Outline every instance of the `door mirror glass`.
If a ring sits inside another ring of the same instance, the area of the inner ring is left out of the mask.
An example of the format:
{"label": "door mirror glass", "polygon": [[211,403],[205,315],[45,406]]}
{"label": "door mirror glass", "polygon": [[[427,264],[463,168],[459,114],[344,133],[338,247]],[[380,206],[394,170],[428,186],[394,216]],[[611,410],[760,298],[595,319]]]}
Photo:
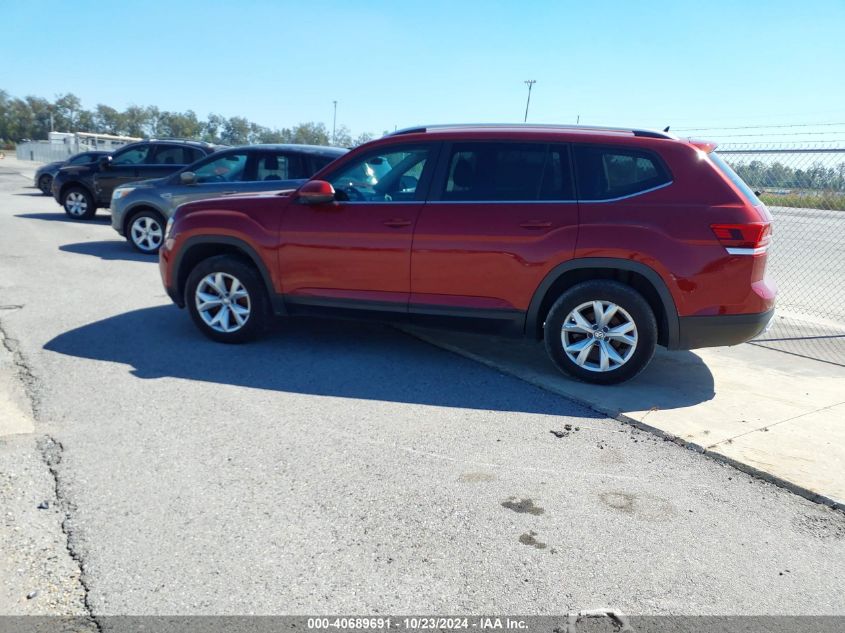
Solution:
{"label": "door mirror glass", "polygon": [[104,169],[108,169],[110,167],[111,163],[111,156],[102,156],[99,160],[99,164],[100,168]]}
{"label": "door mirror glass", "polygon": [[309,204],[321,204],[334,201],[335,197],[335,191],[332,185],[326,181],[318,180],[313,180],[304,184],[298,191],[298,198],[302,203]]}
{"label": "door mirror glass", "polygon": [[197,178],[195,173],[191,171],[187,171],[180,174],[180,180],[181,184],[186,185],[191,185],[197,183]]}

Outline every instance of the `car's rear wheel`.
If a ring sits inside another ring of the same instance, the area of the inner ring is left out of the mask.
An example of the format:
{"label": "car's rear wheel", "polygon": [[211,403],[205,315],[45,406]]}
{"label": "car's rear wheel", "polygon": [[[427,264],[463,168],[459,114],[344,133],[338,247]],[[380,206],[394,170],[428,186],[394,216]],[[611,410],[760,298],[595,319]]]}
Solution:
{"label": "car's rear wheel", "polygon": [[127,225],[126,238],[135,250],[145,254],[156,254],[164,241],[165,223],[160,213],[150,210],[142,210],[132,215]]}
{"label": "car's rear wheel", "polygon": [[48,174],[44,174],[39,178],[38,183],[38,187],[44,195],[51,195],[52,177]]}
{"label": "car's rear wheel", "polygon": [[545,346],[550,357],[563,372],[582,381],[600,384],[614,384],[631,379],[644,369],[653,356],[657,339],[657,327],[654,313],[645,299],[631,287],[619,282],[608,280],[594,280],[577,284],[563,293],[549,311],[544,327]]}
{"label": "car's rear wheel", "polygon": [[203,334],[215,341],[226,343],[241,343],[255,338],[263,332],[269,322],[270,314],[267,292],[260,274],[254,267],[236,256],[222,255],[203,260],[191,271],[186,284],[185,301],[194,322]]}
{"label": "car's rear wheel", "polygon": [[88,191],[80,187],[70,187],[63,192],[61,197],[62,205],[67,215],[73,219],[82,220],[87,220],[93,218],[96,212],[96,207],[92,196]]}

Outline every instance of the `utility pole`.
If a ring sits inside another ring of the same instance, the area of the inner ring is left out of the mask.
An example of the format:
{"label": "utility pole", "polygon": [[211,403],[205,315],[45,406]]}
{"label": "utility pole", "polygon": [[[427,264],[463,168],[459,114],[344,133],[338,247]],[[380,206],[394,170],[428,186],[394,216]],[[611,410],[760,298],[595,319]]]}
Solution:
{"label": "utility pole", "polygon": [[333,117],[332,140],[332,144],[336,146],[336,124],[337,104],[337,100],[333,100],[334,112]]}
{"label": "utility pole", "polygon": [[528,108],[529,110],[531,92],[532,88],[536,81],[537,80],[525,80],[524,82],[528,87],[528,93],[525,112],[524,122],[527,122]]}

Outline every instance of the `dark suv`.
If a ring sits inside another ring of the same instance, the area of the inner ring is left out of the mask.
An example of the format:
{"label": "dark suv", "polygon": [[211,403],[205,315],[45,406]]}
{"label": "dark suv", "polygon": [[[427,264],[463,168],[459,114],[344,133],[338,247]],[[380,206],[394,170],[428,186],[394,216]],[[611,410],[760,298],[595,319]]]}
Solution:
{"label": "dark suv", "polygon": [[201,142],[176,139],[146,140],[124,145],[110,156],[105,156],[92,163],[62,167],[53,178],[52,187],[53,196],[71,218],[85,220],[93,217],[98,207],[109,208],[113,190],[120,185],[136,181],[167,176],[214,152],[219,146]]}
{"label": "dark suv", "polygon": [[170,224],[159,259],[164,286],[176,305],[186,306],[199,329],[214,341],[241,342],[259,334],[273,315],[373,316],[386,320],[510,333],[544,340],[549,355],[562,371],[584,381],[608,384],[630,379],[647,365],[657,344],[676,349],[738,344],[762,332],[773,316],[776,289],[765,273],[772,217],[748,187],[714,151],[715,145],[645,130],[537,126],[446,126],[405,130],[363,145],[331,164],[295,192],[282,195],[208,200],[180,206]]}

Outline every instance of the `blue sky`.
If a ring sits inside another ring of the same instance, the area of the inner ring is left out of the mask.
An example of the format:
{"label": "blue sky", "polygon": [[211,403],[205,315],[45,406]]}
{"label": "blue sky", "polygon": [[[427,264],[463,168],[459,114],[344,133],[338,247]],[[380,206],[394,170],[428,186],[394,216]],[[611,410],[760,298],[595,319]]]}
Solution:
{"label": "blue sky", "polygon": [[[491,1],[467,0],[316,2],[186,0],[130,2],[85,0],[29,3],[0,0],[0,88],[15,96],[75,93],[89,109],[101,102],[119,108],[130,104],[157,105],[162,109],[240,115],[270,127],[287,127],[303,121],[321,121],[331,127],[333,100],[338,100],[338,122],[358,134],[423,123],[452,122],[522,121],[528,79],[536,79],[528,121],[599,124],[678,128],[835,122],[845,122],[845,0],[791,2],[748,0],[743,2]],[[845,125],[825,128],[721,130],[720,137],[743,142],[737,134],[828,131],[845,140]]]}

